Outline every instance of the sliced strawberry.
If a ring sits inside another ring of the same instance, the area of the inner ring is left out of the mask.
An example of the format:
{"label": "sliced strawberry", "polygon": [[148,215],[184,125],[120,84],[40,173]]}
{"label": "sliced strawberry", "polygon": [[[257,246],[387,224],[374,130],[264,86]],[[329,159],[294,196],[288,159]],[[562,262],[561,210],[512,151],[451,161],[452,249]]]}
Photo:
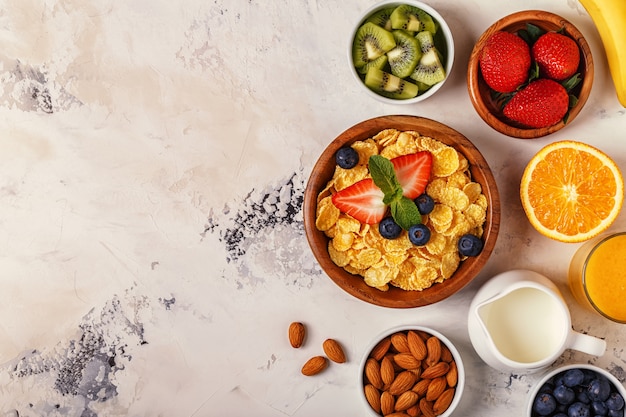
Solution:
{"label": "sliced strawberry", "polygon": [[377,187],[371,178],[367,178],[353,184],[350,186],[336,193],[332,197],[332,202],[339,210],[353,217],[360,222],[367,224],[374,224],[379,223],[386,214],[387,208],[383,201],[384,195],[380,188]]}
{"label": "sliced strawberry", "polygon": [[424,193],[431,176],[432,162],[432,154],[427,151],[421,151],[416,153],[401,156],[391,159],[396,176],[403,190],[403,195],[409,199],[413,199]]}

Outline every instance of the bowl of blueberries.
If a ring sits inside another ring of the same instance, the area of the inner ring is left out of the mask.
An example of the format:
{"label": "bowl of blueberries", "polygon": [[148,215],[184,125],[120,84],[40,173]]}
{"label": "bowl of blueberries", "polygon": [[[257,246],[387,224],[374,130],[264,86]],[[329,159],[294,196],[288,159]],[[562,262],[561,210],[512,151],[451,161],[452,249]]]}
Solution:
{"label": "bowl of blueberries", "polygon": [[573,364],[557,368],[545,375],[531,392],[526,415],[530,417],[590,417],[595,416],[624,417],[626,390],[616,377],[606,370],[593,365],[581,364]]}

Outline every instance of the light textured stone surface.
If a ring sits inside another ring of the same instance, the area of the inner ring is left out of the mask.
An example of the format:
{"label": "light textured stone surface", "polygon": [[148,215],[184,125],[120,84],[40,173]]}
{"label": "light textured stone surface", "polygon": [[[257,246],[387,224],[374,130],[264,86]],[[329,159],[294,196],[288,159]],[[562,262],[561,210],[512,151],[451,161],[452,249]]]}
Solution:
{"label": "light textured stone surface", "polygon": [[[524,217],[517,188],[526,162],[544,145],[559,138],[581,140],[605,150],[626,172],[626,113],[616,99],[599,36],[584,8],[575,0],[456,1],[442,0],[432,3],[448,21],[456,41],[456,63],[450,79],[433,99],[409,107],[380,104],[360,92],[347,67],[348,36],[359,15],[373,3],[361,0],[333,2],[306,1],[210,0],[163,1],[1,0],[0,11],[0,294],[0,416],[306,416],[363,414],[356,374],[366,345],[380,332],[400,324],[415,323],[435,327],[458,344],[466,364],[467,386],[456,416],[523,415],[529,391],[540,376],[505,375],[486,366],[472,349],[467,330],[468,305],[479,286],[498,272],[516,268],[533,269],[555,280],[571,307],[574,329],[606,338],[609,348],[601,359],[568,351],[555,364],[589,362],[605,367],[624,382],[626,329],[576,307],[565,282],[569,259],[578,246],[550,241],[535,232]],[[412,310],[388,310],[363,303],[342,292],[320,270],[308,248],[302,227],[301,204],[307,176],[324,146],[345,129],[364,119],[387,114],[412,114],[432,118],[459,130],[477,145],[494,171],[502,200],[502,226],[495,252],[476,282],[440,304]],[[524,8],[554,11],[574,23],[586,36],[594,53],[596,73],[592,94],[584,110],[570,126],[549,137],[527,142],[502,136],[484,124],[470,105],[464,73],[473,43],[487,26],[507,14]],[[307,357],[320,354],[323,339],[334,337],[344,345],[349,361],[310,379],[299,374]],[[286,336],[290,321],[303,321],[310,330],[305,346],[292,350]],[[610,230],[626,230],[624,213]]]}

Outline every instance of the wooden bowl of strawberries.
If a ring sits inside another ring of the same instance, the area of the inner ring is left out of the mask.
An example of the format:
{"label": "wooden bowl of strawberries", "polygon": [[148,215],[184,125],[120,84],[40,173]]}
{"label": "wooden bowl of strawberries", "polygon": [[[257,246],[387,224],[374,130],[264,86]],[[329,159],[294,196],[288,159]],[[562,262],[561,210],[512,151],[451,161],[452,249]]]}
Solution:
{"label": "wooden bowl of strawberries", "polygon": [[542,137],[558,131],[572,122],[582,109],[590,93],[594,76],[594,67],[590,47],[581,32],[569,21],[551,12],[536,10],[515,12],[497,21],[482,34],[476,43],[470,56],[467,74],[467,82],[470,99],[479,116],[496,131],[515,138],[530,139]]}
{"label": "wooden bowl of strawberries", "polygon": [[500,221],[500,200],[495,180],[486,161],[478,149],[462,133],[434,120],[407,115],[377,117],[360,122],[341,133],[324,149],[313,168],[305,190],[303,205],[304,228],[309,245],[323,272],[344,291],[361,300],[375,305],[392,308],[413,308],[436,303],[458,292],[476,277],[489,258],[496,243]]}

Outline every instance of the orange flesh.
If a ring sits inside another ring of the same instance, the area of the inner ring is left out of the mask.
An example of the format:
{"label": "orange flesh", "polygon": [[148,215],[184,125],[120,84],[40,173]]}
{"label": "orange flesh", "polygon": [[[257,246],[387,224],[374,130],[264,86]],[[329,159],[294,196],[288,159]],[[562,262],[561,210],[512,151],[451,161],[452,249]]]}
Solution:
{"label": "orange flesh", "polygon": [[[547,154],[544,160],[539,162],[533,172],[531,186],[528,191],[530,201],[537,219],[547,228],[571,236],[591,230],[599,225],[602,221],[608,217],[616,202],[614,197],[616,193],[617,185],[613,173],[596,157],[589,153],[568,148],[564,148]],[[602,194],[597,192],[603,190]],[[585,175],[581,173],[590,173]]]}

